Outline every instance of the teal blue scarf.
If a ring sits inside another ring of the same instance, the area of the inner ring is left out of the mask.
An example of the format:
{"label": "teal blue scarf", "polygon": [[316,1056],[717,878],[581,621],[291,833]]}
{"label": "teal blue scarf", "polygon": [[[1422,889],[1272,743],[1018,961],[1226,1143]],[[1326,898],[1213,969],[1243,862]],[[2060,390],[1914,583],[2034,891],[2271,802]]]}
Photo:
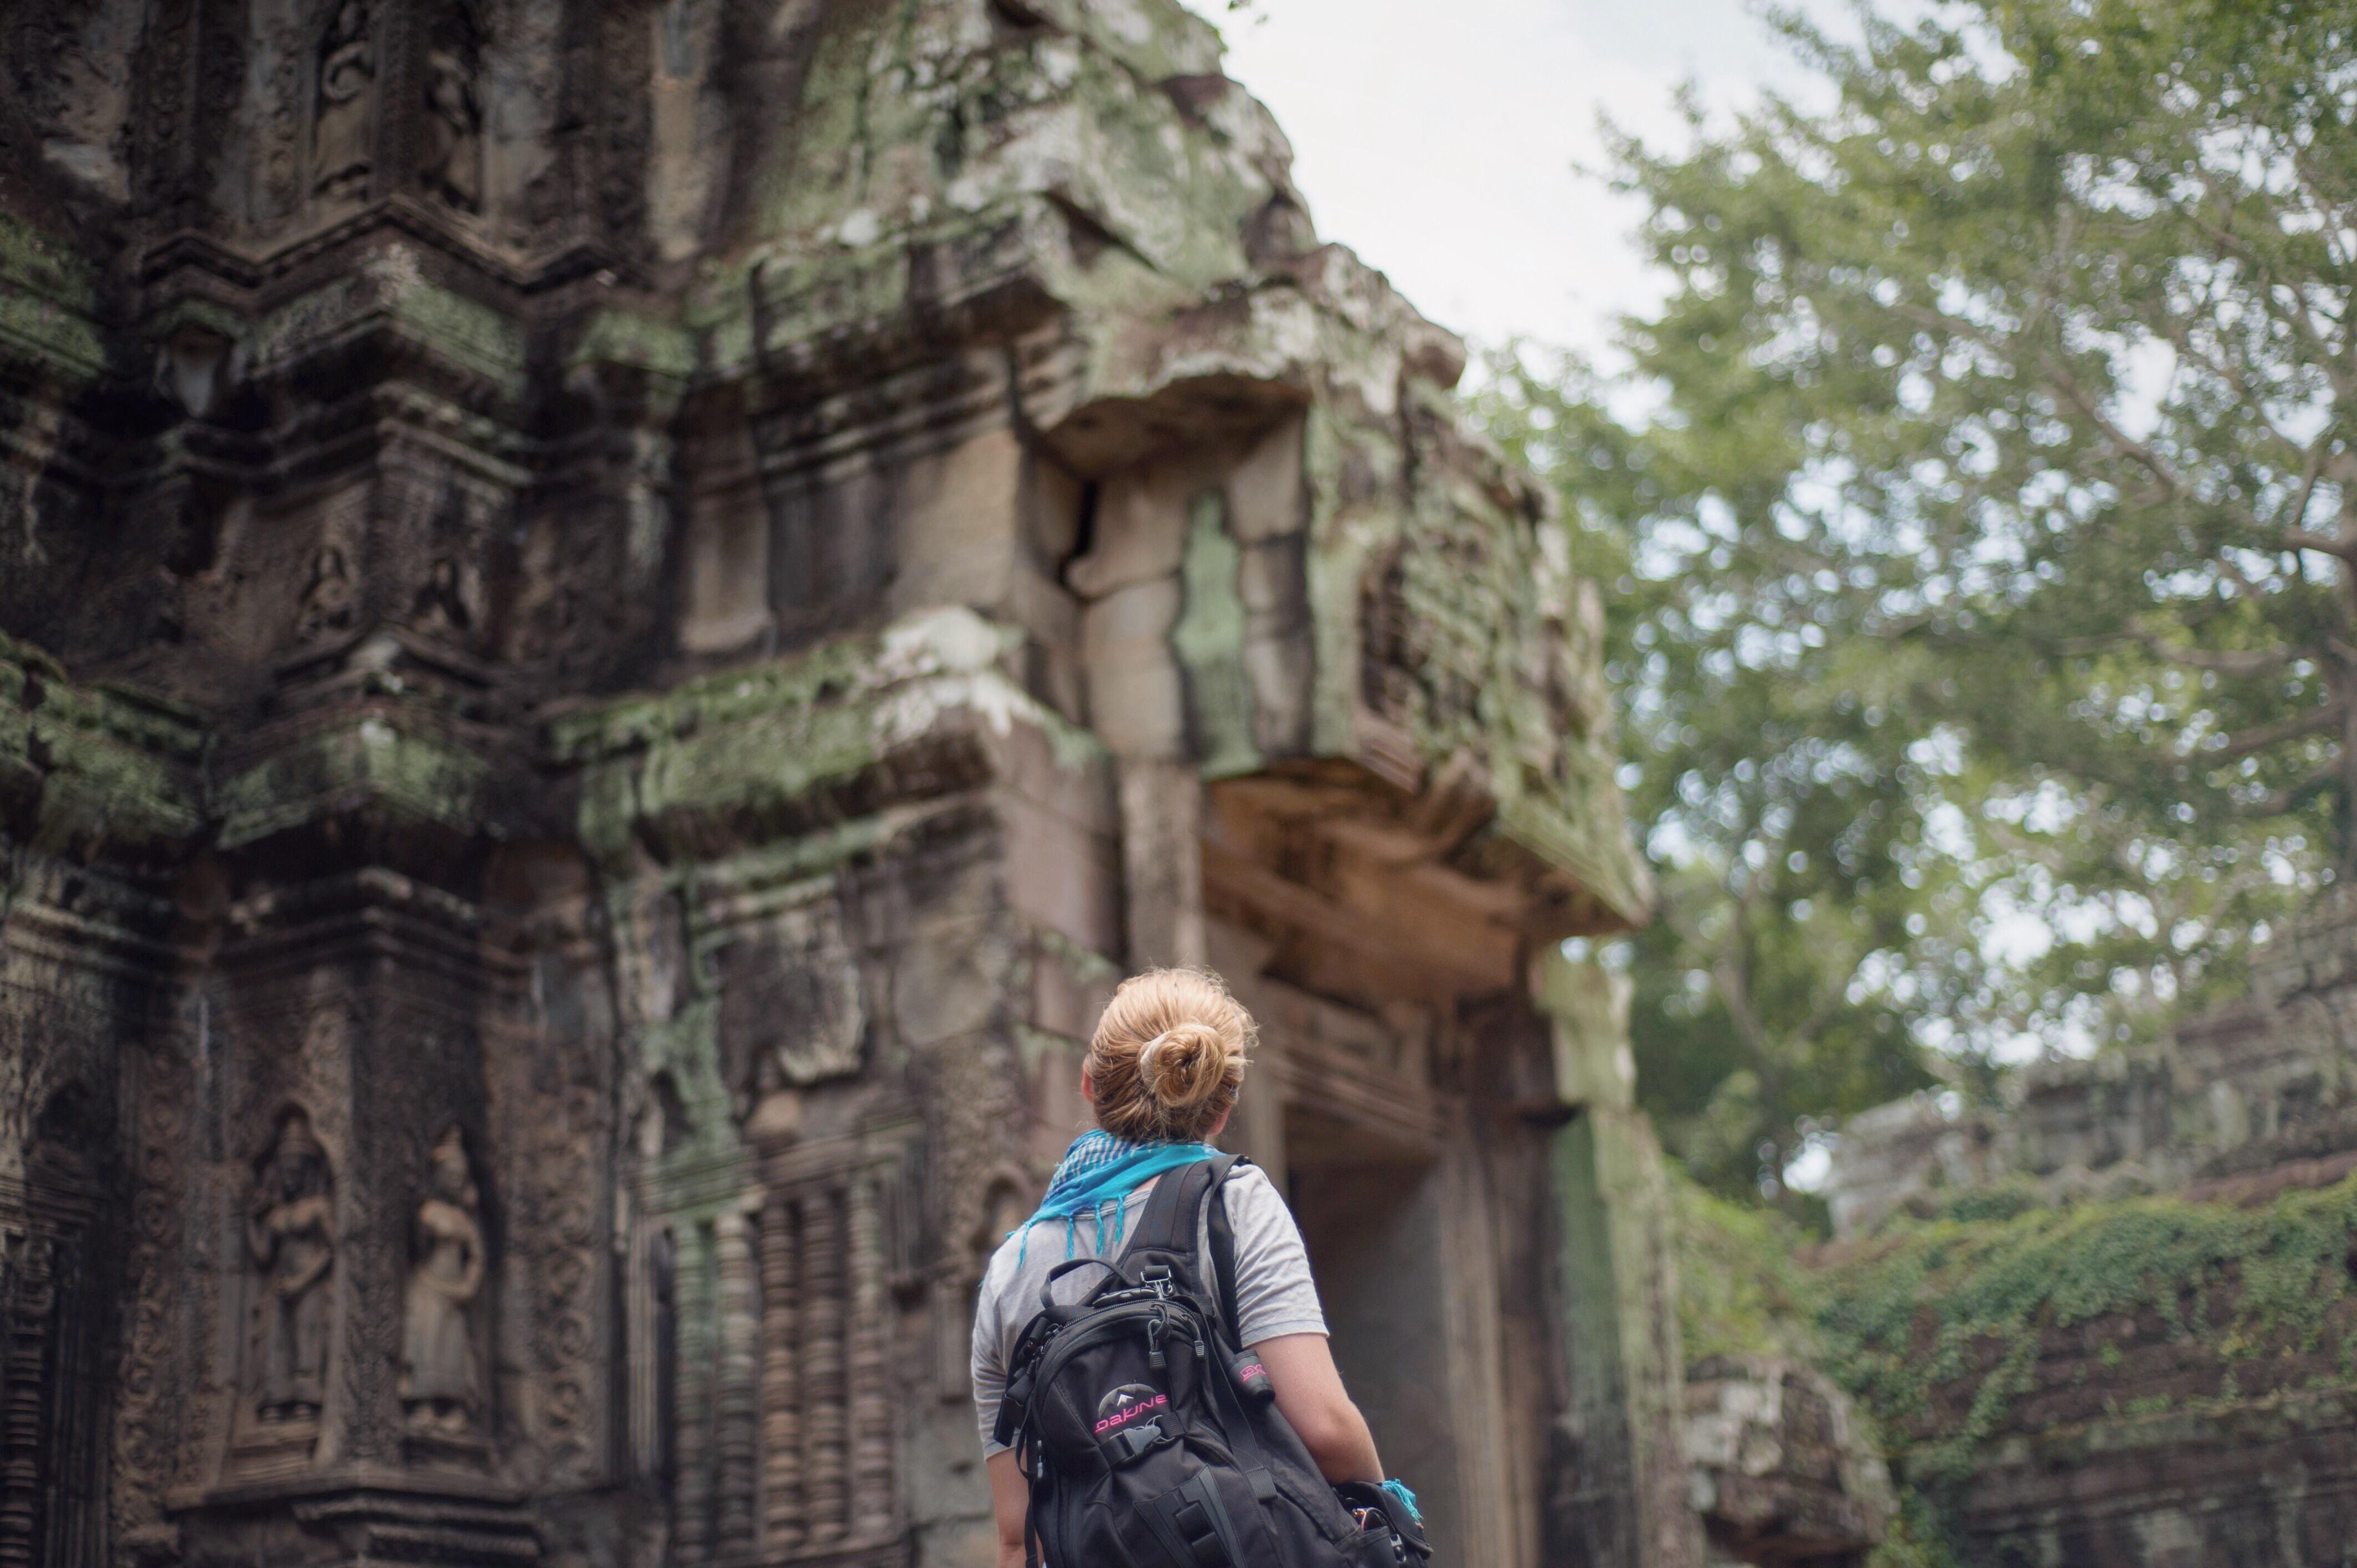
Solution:
{"label": "teal blue scarf", "polygon": [[1112,1240],[1116,1246],[1122,1239],[1126,1198],[1140,1186],[1170,1169],[1218,1156],[1219,1151],[1202,1143],[1135,1143],[1098,1128],[1075,1140],[1055,1171],[1039,1208],[1017,1230],[1024,1240],[1018,1247],[1018,1267],[1025,1257],[1029,1229],[1045,1220],[1063,1219],[1067,1231],[1066,1259],[1075,1256],[1077,1218],[1085,1209],[1096,1219],[1096,1254],[1107,1254],[1103,1205],[1114,1207]]}

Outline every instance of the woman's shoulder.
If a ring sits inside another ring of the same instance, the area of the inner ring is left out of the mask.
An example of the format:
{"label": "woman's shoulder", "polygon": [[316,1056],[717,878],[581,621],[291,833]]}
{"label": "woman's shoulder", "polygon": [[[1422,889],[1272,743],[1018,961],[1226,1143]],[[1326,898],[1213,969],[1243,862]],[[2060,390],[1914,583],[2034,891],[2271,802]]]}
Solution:
{"label": "woman's shoulder", "polygon": [[1028,1221],[1000,1240],[984,1269],[983,1288],[987,1291],[1002,1286],[1017,1270],[1026,1252],[1025,1233],[1029,1225]]}
{"label": "woman's shoulder", "polygon": [[1275,1184],[1262,1166],[1247,1159],[1240,1159],[1232,1170],[1225,1185],[1224,1192],[1232,1200],[1248,1194],[1255,1200],[1263,1195],[1274,1197],[1277,1194]]}
{"label": "woman's shoulder", "polygon": [[1232,1225],[1242,1230],[1251,1220],[1266,1220],[1281,1214],[1290,1223],[1290,1210],[1276,1185],[1263,1167],[1255,1164],[1241,1163],[1232,1172],[1221,1193]]}

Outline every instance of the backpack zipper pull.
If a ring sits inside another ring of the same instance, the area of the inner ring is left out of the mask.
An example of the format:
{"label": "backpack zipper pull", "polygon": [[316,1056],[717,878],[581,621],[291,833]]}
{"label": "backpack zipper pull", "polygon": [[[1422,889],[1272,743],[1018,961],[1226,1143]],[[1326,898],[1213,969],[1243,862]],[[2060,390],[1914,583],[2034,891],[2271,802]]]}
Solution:
{"label": "backpack zipper pull", "polygon": [[1168,1370],[1167,1359],[1161,1346],[1162,1337],[1167,1329],[1167,1320],[1164,1314],[1157,1312],[1154,1317],[1148,1320],[1146,1326],[1149,1352],[1149,1367],[1156,1371]]}

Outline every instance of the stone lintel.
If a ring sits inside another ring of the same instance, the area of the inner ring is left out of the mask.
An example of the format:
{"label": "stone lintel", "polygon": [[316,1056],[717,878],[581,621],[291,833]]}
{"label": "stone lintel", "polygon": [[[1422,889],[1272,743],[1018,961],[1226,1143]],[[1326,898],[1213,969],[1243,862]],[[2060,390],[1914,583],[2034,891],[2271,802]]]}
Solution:
{"label": "stone lintel", "polygon": [[636,834],[683,853],[697,845],[759,843],[791,837],[889,807],[974,788],[998,774],[996,756],[1018,726],[1041,736],[1059,769],[1083,772],[1103,758],[1098,743],[1031,697],[997,668],[1007,643],[1005,629],[967,609],[919,611],[877,633],[842,639],[800,653],[693,680],[658,694],[631,697],[550,716],[550,757],[582,772],[581,835],[595,854],[619,866]]}

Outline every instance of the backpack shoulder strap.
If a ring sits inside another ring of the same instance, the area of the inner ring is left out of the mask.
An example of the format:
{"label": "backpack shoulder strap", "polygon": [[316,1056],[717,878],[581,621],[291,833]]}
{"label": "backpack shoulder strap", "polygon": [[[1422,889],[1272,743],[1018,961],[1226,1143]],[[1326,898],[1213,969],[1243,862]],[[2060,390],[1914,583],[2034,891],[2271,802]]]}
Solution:
{"label": "backpack shoulder strap", "polygon": [[1231,1155],[1216,1164],[1224,1165],[1206,1197],[1208,1206],[1205,1216],[1211,1253],[1211,1264],[1222,1319],[1237,1349],[1243,1348],[1237,1301],[1235,1240],[1223,1198],[1224,1183],[1235,1169],[1253,1164],[1248,1158]]}
{"label": "backpack shoulder strap", "polygon": [[[1156,1182],[1129,1247],[1139,1253],[1148,1249],[1182,1255],[1191,1261],[1196,1283],[1215,1294],[1217,1306],[1231,1336],[1237,1334],[1234,1238],[1223,1202],[1218,1197],[1234,1169],[1250,1162],[1240,1155],[1225,1155],[1175,1169]],[[1197,1258],[1198,1238],[1208,1230],[1211,1249],[1210,1259]]]}
{"label": "backpack shoulder strap", "polygon": [[1172,1168],[1157,1179],[1127,1247],[1134,1254],[1151,1250],[1192,1256],[1196,1251],[1199,1217],[1205,1194],[1224,1176],[1233,1156],[1222,1156]]}

